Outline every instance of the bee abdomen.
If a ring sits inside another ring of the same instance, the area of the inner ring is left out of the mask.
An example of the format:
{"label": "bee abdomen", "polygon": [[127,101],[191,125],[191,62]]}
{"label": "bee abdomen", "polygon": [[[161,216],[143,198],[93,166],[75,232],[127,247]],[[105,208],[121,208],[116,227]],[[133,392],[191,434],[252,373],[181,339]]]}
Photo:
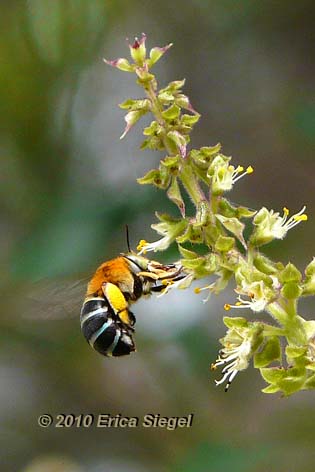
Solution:
{"label": "bee abdomen", "polygon": [[99,297],[86,300],[83,305],[81,312],[81,328],[84,336],[91,346],[102,355],[109,356],[119,356],[126,355],[135,350],[134,342],[131,333],[127,328],[123,327],[119,320],[115,319],[116,315],[112,311],[106,299]]}

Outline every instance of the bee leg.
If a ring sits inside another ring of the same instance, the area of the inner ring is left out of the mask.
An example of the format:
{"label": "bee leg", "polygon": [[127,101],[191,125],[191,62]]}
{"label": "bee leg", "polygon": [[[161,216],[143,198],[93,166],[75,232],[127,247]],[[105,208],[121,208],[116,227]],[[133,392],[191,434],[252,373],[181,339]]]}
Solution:
{"label": "bee leg", "polygon": [[[130,325],[133,326],[135,325],[136,321],[136,319],[134,315],[131,311],[128,311],[130,321]],[[134,328],[131,329],[134,331]]]}
{"label": "bee leg", "polygon": [[147,272],[143,271],[137,274],[137,276],[141,276],[147,278],[155,280],[157,280],[161,277],[160,276],[151,272]]}
{"label": "bee leg", "polygon": [[164,285],[158,285],[160,286],[155,286],[151,287],[150,291],[151,290],[153,292],[160,292],[167,287]]}

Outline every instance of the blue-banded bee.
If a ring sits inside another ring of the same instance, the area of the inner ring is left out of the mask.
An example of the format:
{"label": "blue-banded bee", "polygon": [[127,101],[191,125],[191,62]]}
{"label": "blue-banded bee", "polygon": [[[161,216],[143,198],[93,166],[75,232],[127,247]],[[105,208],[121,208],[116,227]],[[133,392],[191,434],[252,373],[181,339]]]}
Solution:
{"label": "blue-banded bee", "polygon": [[148,295],[152,292],[159,292],[164,289],[166,284],[183,278],[181,265],[175,264],[164,265],[146,258],[130,251],[126,254],[101,264],[88,284],[80,318],[82,332],[88,342],[96,351],[105,356],[123,356],[135,351],[135,344],[133,339],[134,327],[136,320],[134,315],[129,309],[129,305],[144,295]]}

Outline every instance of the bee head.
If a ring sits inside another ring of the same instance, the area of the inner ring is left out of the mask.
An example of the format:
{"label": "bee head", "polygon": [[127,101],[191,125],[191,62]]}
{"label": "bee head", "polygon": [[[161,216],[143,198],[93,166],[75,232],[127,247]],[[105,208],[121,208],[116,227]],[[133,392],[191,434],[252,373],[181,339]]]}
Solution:
{"label": "bee head", "polygon": [[182,268],[179,263],[167,264],[166,265],[156,261],[151,260],[135,253],[131,251],[131,252],[122,255],[128,263],[131,271],[136,275],[143,276],[155,280],[170,279],[176,277],[180,273]]}

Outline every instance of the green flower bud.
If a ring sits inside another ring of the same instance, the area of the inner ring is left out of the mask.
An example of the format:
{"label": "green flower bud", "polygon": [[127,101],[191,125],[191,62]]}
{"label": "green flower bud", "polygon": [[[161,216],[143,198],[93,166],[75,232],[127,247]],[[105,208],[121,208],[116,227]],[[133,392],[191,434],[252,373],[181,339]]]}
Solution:
{"label": "green flower bud", "polygon": [[176,154],[179,152],[179,154],[183,157],[187,156],[186,155],[186,140],[184,136],[182,135],[177,131],[171,131],[167,133],[167,137],[169,142],[172,143],[172,147],[173,147],[175,152],[173,153]]}
{"label": "green flower bud", "polygon": [[140,40],[139,41],[136,37],[133,43],[134,44],[129,44],[130,53],[132,58],[135,62],[135,63],[139,65],[143,65],[144,62],[146,57],[146,48],[145,44],[146,40],[146,36],[143,32]]}
{"label": "green flower bud", "polygon": [[258,271],[259,271],[267,275],[272,275],[276,274],[280,271],[278,270],[283,270],[283,265],[280,263],[275,263],[261,253],[257,253],[255,256],[254,261],[254,265]]}
{"label": "green flower bud", "polygon": [[294,282],[301,282],[302,278],[302,274],[300,272],[292,263],[288,263],[279,275],[279,279],[281,283]]}
{"label": "green flower bud", "polygon": [[302,293],[302,289],[299,284],[298,284],[295,282],[289,282],[284,284],[281,290],[281,293],[283,297],[288,299],[289,300],[295,299],[299,298]]}

